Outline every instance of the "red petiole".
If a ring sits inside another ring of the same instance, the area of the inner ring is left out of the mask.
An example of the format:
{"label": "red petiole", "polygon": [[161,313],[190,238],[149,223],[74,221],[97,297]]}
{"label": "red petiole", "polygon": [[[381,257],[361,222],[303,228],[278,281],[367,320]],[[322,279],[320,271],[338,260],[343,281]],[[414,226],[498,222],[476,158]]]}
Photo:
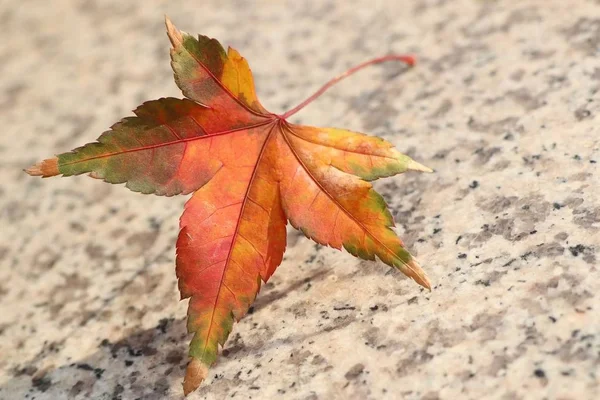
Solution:
{"label": "red petiole", "polygon": [[285,119],[295,114],[307,105],[313,101],[334,85],[340,81],[362,69],[368,66],[389,61],[401,61],[411,67],[415,64],[415,57],[408,55],[388,55],[364,62],[349,69],[345,72],[329,81],[313,94],[301,103],[278,117],[282,119]]}

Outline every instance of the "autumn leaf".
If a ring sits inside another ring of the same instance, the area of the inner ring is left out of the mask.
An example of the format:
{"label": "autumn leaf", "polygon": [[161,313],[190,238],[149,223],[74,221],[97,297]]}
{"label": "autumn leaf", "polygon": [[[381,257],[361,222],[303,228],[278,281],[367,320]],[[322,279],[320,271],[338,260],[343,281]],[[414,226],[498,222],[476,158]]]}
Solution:
{"label": "autumn leaf", "polygon": [[258,102],[251,72],[245,59],[234,49],[225,50],[217,40],[202,36],[194,37],[178,30],[166,19],[167,32],[172,45],[171,56],[175,79],[185,98],[163,98],[145,103],[134,111],[136,117],[128,117],[115,124],[94,142],[46,160],[26,170],[31,175],[46,177],[58,175],[69,176],[85,173],[113,184],[123,183],[133,191],[168,196],[193,193],[182,214],[177,245],[176,272],[182,299],[189,298],[188,331],[194,335],[190,345],[190,358],[184,382],[185,394],[196,389],[205,378],[232,329],[232,325],[246,314],[260,288],[261,282],[266,282],[281,262],[286,245],[286,221],[318,243],[346,251],[365,260],[378,259],[399,270],[426,288],[430,288],[429,279],[392,229],[394,222],[383,199],[371,186],[370,181],[411,170],[432,171],[397,151],[385,140],[346,130],[295,125],[286,120],[338,81],[368,65],[396,59],[412,66],[413,58],[406,56],[387,56],[361,64],[329,82],[303,103],[282,115],[270,113]]}

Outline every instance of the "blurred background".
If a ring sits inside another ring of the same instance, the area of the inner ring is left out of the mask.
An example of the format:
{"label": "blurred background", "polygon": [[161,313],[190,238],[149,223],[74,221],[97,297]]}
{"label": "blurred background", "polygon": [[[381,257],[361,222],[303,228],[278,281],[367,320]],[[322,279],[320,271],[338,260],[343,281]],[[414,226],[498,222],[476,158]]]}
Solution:
{"label": "blurred background", "polygon": [[144,196],[85,177],[43,180],[27,176],[21,170],[40,160],[95,140],[105,130],[145,100],[181,95],[173,81],[163,17],[166,13],[181,30],[208,35],[239,50],[249,61],[262,105],[278,114],[299,103],[330,78],[367,59],[391,53],[415,53],[419,63],[409,71],[393,63],[367,69],[341,83],[291,119],[295,122],[344,128],[382,136],[415,159],[437,170],[435,174],[408,174],[376,182],[397,221],[397,231],[427,271],[435,287],[430,294],[382,264],[357,260],[344,253],[320,247],[290,229],[285,261],[259,295],[253,311],[236,326],[208,380],[191,399],[254,398],[326,399],[599,398],[600,333],[598,251],[600,241],[599,152],[600,4],[592,0],[526,0],[517,2],[484,0],[344,1],[183,1],[3,0],[0,4],[0,122],[0,399],[180,399],[189,337],[185,331],[186,302],[179,302],[174,271],[175,238],[185,197]]}

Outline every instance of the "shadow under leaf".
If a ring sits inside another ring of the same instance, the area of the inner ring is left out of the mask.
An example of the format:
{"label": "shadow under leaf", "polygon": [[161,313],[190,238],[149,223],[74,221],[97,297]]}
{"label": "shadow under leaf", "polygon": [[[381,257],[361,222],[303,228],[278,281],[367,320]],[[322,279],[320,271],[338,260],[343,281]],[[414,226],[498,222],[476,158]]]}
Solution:
{"label": "shadow under leaf", "polygon": [[[10,371],[12,378],[0,387],[0,399],[15,399],[19,398],[40,400],[83,399],[106,399],[117,400],[134,399],[155,400],[169,398],[182,398],[181,385],[188,359],[187,348],[191,335],[186,332],[186,319],[164,318],[154,328],[139,330],[115,342],[106,339],[99,343],[97,351],[89,356],[67,364],[40,369],[45,357],[40,355],[22,363]],[[307,285],[311,282],[322,280],[328,274],[329,270],[318,270],[309,277],[292,283],[280,291],[271,287],[266,290],[263,296],[258,296],[251,313],[265,312],[268,305]],[[252,348],[238,342],[232,334],[217,362],[226,363],[246,356],[277,345],[277,343],[266,343],[259,348]],[[309,337],[332,330],[329,328],[312,334],[287,339],[293,342],[301,342]],[[211,388],[205,384],[196,393],[200,396]]]}

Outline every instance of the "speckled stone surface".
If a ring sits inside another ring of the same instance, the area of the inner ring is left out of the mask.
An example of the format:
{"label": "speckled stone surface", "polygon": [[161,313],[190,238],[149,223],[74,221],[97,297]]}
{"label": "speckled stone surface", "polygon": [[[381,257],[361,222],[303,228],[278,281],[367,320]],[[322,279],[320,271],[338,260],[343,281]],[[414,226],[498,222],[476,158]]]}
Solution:
{"label": "speckled stone surface", "polygon": [[174,245],[184,198],[144,196],[85,177],[42,180],[26,176],[21,169],[42,158],[89,142],[143,101],[164,96],[181,96],[172,79],[162,18],[166,12],[182,30],[207,34],[235,47],[250,60],[262,103],[273,112],[282,112],[302,100],[326,80],[362,60],[392,52],[410,52],[419,55],[419,66],[403,74],[397,64],[371,68],[340,84],[292,119],[316,125],[341,127],[381,135],[418,160],[438,170],[435,174],[407,174],[377,182],[398,222],[398,232],[429,273],[435,288],[429,293],[381,263],[359,261],[344,253],[317,246],[291,230],[285,261],[260,294],[251,314],[237,324],[208,380],[190,399],[595,399],[600,398],[600,170],[600,2],[591,0],[455,1],[433,0],[395,1],[143,1],[6,0],[0,3],[0,120],[0,399],[181,399],[181,385],[186,361],[185,302],[179,302],[174,271]]}

